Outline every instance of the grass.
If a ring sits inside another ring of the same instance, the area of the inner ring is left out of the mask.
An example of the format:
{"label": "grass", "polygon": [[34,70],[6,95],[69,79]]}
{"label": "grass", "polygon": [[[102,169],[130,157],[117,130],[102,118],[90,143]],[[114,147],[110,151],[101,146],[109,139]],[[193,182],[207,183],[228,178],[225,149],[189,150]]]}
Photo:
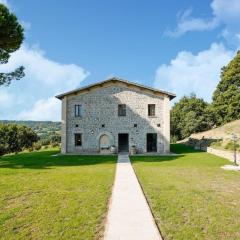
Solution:
{"label": "grass", "polygon": [[92,239],[100,237],[103,229],[103,224],[114,178],[116,157],[112,156],[60,156],[54,157],[50,155],[58,153],[55,151],[47,150],[42,152],[23,153],[16,155],[9,155],[0,158],[0,239],[60,239]]}
{"label": "grass", "polygon": [[194,150],[189,147],[177,144],[172,146],[172,151],[178,153],[178,156],[170,156],[164,157],[152,156],[135,156],[131,158],[135,170],[149,202],[156,220],[165,239],[184,240],[202,240],[219,240],[228,239],[235,240],[240,239],[240,173],[222,170],[220,167],[226,164],[230,164],[228,160],[203,152]]}

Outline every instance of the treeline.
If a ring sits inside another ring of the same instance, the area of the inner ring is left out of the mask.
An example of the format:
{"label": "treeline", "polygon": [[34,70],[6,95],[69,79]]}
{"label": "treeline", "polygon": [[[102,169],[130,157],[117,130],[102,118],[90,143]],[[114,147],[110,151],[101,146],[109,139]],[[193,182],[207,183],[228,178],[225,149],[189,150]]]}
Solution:
{"label": "treeline", "polygon": [[39,139],[39,138],[35,132],[30,128],[25,126],[13,124],[0,124],[0,156],[9,153],[16,153],[22,151],[22,150],[32,148],[34,143],[36,143]]}
{"label": "treeline", "polygon": [[55,147],[59,147],[61,141],[60,130],[61,124],[60,122],[42,121],[14,121],[2,120],[0,123],[0,155],[11,153],[16,153],[26,149],[30,151],[36,150],[40,150],[42,148]]}
{"label": "treeline", "polygon": [[205,102],[203,99],[199,98],[194,94],[190,96],[185,96],[180,99],[173,107],[171,111],[171,137],[173,142],[179,140],[183,139],[189,136],[193,133],[195,133],[208,130],[226,123],[240,118],[240,51],[238,51],[234,59],[226,66],[221,69],[221,79],[214,92],[212,98],[212,102],[210,103]]}
{"label": "treeline", "polygon": [[38,135],[39,139],[39,144],[43,145],[44,146],[49,145],[54,143],[58,143],[59,144],[61,140],[60,133],[61,126],[61,122],[43,121],[25,121],[7,120],[1,120],[0,123],[7,124],[12,124],[23,125],[28,127],[32,129]]}

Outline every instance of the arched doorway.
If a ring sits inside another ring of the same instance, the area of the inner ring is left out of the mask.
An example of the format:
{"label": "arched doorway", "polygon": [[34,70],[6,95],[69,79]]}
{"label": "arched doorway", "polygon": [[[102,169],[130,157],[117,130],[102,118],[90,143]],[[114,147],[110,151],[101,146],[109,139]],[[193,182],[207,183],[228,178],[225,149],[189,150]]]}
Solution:
{"label": "arched doorway", "polygon": [[99,143],[99,147],[100,153],[110,153],[110,148],[113,144],[113,137],[110,133],[106,132],[102,132],[104,133],[99,134],[98,139]]}

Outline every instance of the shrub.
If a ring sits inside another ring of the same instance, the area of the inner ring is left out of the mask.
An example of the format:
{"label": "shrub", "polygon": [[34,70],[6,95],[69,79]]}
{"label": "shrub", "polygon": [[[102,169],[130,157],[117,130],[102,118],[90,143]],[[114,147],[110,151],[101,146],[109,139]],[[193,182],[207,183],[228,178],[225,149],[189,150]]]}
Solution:
{"label": "shrub", "polygon": [[50,144],[50,140],[48,139],[41,139],[40,142],[42,146],[46,146]]}
{"label": "shrub", "polygon": [[1,155],[9,153],[16,153],[28,148],[32,147],[33,143],[37,141],[38,140],[38,136],[37,135],[32,129],[25,126],[13,124],[0,124],[0,155]]}
{"label": "shrub", "polygon": [[172,136],[171,134],[171,137],[170,142],[173,143],[177,143],[178,139],[179,138],[175,135]]}
{"label": "shrub", "polygon": [[[234,143],[232,141],[228,142],[225,146],[225,149],[230,150],[234,150]],[[240,146],[237,142],[235,146],[237,150],[238,148],[239,150]]]}
{"label": "shrub", "polygon": [[34,150],[39,151],[41,149],[42,145],[38,142],[36,144],[35,142],[33,146]]}
{"label": "shrub", "polygon": [[221,147],[223,142],[221,141],[215,141],[217,142],[213,142],[209,145],[212,147]]}
{"label": "shrub", "polygon": [[59,143],[55,142],[54,141],[51,145],[51,147],[56,148],[54,147],[59,147],[60,146]]}

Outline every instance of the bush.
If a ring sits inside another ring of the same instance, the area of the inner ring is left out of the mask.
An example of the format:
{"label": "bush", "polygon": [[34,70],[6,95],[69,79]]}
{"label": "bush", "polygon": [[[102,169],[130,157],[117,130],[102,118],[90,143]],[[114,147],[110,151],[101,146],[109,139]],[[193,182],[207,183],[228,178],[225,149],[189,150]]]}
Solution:
{"label": "bush", "polygon": [[217,142],[213,142],[209,145],[212,147],[221,147],[223,142],[221,141],[215,141]]}
{"label": "bush", "polygon": [[60,143],[61,141],[61,136],[59,134],[55,134],[51,136],[51,143]]}
{"label": "bush", "polygon": [[38,142],[36,143],[34,143],[33,148],[34,150],[39,151],[41,149],[42,145]]}
{"label": "bush", "polygon": [[59,143],[55,142],[54,141],[51,145],[51,147],[56,148],[54,147],[59,147],[60,146]]}
{"label": "bush", "polygon": [[32,147],[33,143],[37,141],[38,140],[38,136],[37,135],[32,129],[25,126],[13,124],[0,124],[0,155],[1,155],[9,153],[16,153],[28,148]]}
{"label": "bush", "polygon": [[[230,150],[232,150],[233,152],[234,148],[234,143],[232,141],[228,142],[225,146],[225,149]],[[235,147],[237,148],[235,149],[239,149],[240,147],[240,145],[236,143]]]}
{"label": "bush", "polygon": [[46,146],[50,144],[50,140],[48,139],[41,139],[40,142],[42,146]]}
{"label": "bush", "polygon": [[171,137],[170,142],[173,143],[177,143],[178,139],[179,138],[175,135],[172,136],[171,134]]}

